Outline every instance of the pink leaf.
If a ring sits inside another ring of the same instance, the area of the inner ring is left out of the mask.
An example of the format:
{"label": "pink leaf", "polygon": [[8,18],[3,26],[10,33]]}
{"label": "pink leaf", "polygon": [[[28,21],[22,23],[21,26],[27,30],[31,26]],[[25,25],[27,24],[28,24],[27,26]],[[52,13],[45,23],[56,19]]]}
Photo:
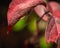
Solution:
{"label": "pink leaf", "polygon": [[8,23],[8,25],[12,25],[16,23],[19,18],[21,18],[21,16],[23,16],[31,7],[35,6],[43,1],[39,0],[12,0],[12,1],[9,7],[7,15]]}
{"label": "pink leaf", "polygon": [[57,28],[58,34],[58,38],[60,38],[60,18],[55,17],[55,23]]}
{"label": "pink leaf", "polygon": [[[34,9],[38,16],[41,17],[42,17],[45,12],[47,12],[47,10],[45,6],[43,5],[39,5],[34,8]],[[43,20],[48,21],[48,19],[47,15],[44,15]]]}
{"label": "pink leaf", "polygon": [[[47,27],[46,32],[46,38],[47,42],[52,42],[50,41],[55,42],[59,39],[57,38],[60,38],[60,5],[58,3],[54,2],[49,2],[49,9],[53,16],[54,22],[51,18],[52,22],[51,20]],[[50,25],[55,24],[52,26]]]}
{"label": "pink leaf", "polygon": [[49,2],[48,7],[48,8],[53,15],[53,16],[60,17],[60,4],[59,4],[56,2]]}
{"label": "pink leaf", "polygon": [[51,19],[46,29],[45,34],[47,43],[54,42],[56,43],[58,37],[58,33],[57,29],[54,18],[51,18]]}

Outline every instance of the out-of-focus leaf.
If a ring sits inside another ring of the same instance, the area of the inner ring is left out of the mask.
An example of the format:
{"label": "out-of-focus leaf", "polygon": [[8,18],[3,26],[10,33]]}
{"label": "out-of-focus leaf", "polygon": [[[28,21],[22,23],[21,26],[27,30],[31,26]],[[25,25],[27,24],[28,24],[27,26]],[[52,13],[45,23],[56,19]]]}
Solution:
{"label": "out-of-focus leaf", "polygon": [[41,36],[40,43],[40,47],[43,48],[49,48],[53,45],[52,44],[48,44],[47,45],[46,40],[44,36],[42,38]]}
{"label": "out-of-focus leaf", "polygon": [[29,24],[29,26],[28,27],[31,32],[35,32],[36,28],[36,20],[33,19]]}
{"label": "out-of-focus leaf", "polygon": [[36,32],[37,26],[37,16],[34,12],[30,15],[32,16],[29,18],[28,28],[32,33]]}
{"label": "out-of-focus leaf", "polygon": [[48,23],[42,20],[39,22],[39,29],[41,30],[45,30],[47,24]]}
{"label": "out-of-focus leaf", "polygon": [[23,17],[14,25],[13,30],[15,31],[19,31],[23,29],[26,25],[26,20],[27,18],[25,16]]}
{"label": "out-of-focus leaf", "polygon": [[49,7],[48,5],[50,11],[54,17],[56,17],[60,18],[60,4],[56,2],[51,1],[51,2],[48,3]]}

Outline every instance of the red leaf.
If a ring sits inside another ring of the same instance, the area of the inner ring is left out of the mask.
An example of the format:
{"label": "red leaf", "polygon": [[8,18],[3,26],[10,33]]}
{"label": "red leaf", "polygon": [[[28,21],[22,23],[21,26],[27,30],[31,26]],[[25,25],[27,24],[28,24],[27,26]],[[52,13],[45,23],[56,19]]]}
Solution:
{"label": "red leaf", "polygon": [[35,6],[43,1],[41,0],[12,0],[12,1],[9,7],[7,15],[8,23],[8,25],[12,25],[16,23],[19,18],[21,18],[21,15],[22,17],[24,13],[25,14],[31,7]]}
{"label": "red leaf", "polygon": [[60,17],[60,4],[59,4],[56,2],[49,2],[48,7],[48,8],[53,15],[53,16]]}
{"label": "red leaf", "polygon": [[58,34],[59,39],[60,37],[60,18],[56,18],[55,16],[55,23],[57,28]]}
{"label": "red leaf", "polygon": [[47,43],[54,42],[56,42],[58,37],[58,33],[57,29],[54,18],[51,18],[51,19],[46,29],[45,34]]}
{"label": "red leaf", "polygon": [[[48,43],[52,41],[52,42],[56,42],[58,39],[59,37],[60,39],[60,5],[58,3],[54,2],[49,2],[49,9],[53,16],[54,22],[51,18],[51,20],[47,27],[46,32],[46,39]],[[55,24],[52,26],[50,25]]]}
{"label": "red leaf", "polygon": [[[43,2],[43,0],[12,0],[12,2],[10,3],[7,15],[8,25],[9,26],[13,26],[22,16],[30,10],[30,9],[38,4]],[[9,28],[10,27],[8,27],[8,28]]]}

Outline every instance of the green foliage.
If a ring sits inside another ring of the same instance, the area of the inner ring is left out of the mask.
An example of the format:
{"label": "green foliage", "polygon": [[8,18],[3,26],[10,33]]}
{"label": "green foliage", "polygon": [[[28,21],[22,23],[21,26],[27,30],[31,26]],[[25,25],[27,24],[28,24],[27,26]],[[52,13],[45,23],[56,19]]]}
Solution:
{"label": "green foliage", "polygon": [[41,48],[51,48],[52,44],[48,44],[47,45],[46,40],[44,35],[42,38],[41,36],[40,43]]}
{"label": "green foliage", "polygon": [[37,27],[37,15],[33,12],[29,18],[28,27],[28,29],[33,35],[35,31],[36,31]]}
{"label": "green foliage", "polygon": [[23,17],[14,25],[13,30],[17,32],[18,31],[22,30],[26,25],[26,23],[27,17],[25,16]]}

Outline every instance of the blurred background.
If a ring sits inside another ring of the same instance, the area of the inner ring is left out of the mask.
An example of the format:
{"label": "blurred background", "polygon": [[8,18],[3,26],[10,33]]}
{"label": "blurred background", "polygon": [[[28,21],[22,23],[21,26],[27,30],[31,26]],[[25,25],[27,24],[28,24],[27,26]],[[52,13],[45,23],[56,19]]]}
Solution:
{"label": "blurred background", "polygon": [[[45,30],[47,25],[47,21],[46,23],[45,21],[41,19],[41,20],[38,25],[39,25],[39,29],[37,29],[37,25],[36,20],[37,22],[38,17],[35,12],[31,11],[33,12],[29,15],[29,18],[25,16],[28,16],[28,14],[21,18],[13,27],[13,28],[9,34],[8,35],[6,31],[7,31],[8,24],[7,23],[7,13],[9,5],[11,1],[12,0],[0,0],[0,48],[27,48],[28,45],[28,48],[55,48],[58,46],[54,43],[47,44],[45,38]],[[60,0],[47,0],[48,2],[51,1],[55,1],[59,3],[60,3]],[[38,36],[34,36],[37,34],[36,31],[37,33],[38,31]]]}

